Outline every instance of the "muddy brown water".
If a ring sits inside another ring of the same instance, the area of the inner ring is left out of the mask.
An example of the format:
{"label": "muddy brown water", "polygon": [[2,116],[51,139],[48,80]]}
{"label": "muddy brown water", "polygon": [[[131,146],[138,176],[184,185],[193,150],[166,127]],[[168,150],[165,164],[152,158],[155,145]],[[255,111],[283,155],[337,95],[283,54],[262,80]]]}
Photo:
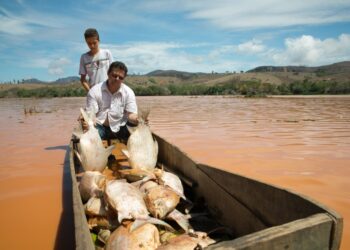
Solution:
{"label": "muddy brown water", "polygon": [[[150,123],[152,130],[175,144],[197,161],[286,188],[308,196],[339,212],[344,218],[344,231],[341,249],[350,249],[350,180],[350,96],[339,96],[279,97],[258,99],[219,97],[138,97],[138,102],[142,106],[151,108]],[[72,129],[76,122],[80,107],[84,106],[85,98],[57,98],[53,99],[0,99],[0,219],[1,223],[0,236],[0,249],[74,249],[74,226],[72,214],[71,190],[68,169],[64,168],[64,160]],[[24,115],[24,109],[35,108],[38,113]]]}

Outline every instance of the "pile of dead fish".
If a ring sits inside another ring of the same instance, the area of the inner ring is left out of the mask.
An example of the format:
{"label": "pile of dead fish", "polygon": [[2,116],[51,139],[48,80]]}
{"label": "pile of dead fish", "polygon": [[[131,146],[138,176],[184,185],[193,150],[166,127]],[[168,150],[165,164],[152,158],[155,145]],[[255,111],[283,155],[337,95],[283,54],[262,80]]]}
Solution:
{"label": "pile of dead fish", "polygon": [[93,124],[93,117],[81,110],[84,118],[89,123],[89,130],[83,134],[77,135],[80,139],[78,150],[75,152],[85,171],[80,179],[79,189],[90,229],[96,237],[100,247],[106,249],[200,249],[216,242],[202,232],[197,232],[192,229],[189,222],[190,215],[177,209],[179,202],[192,203],[186,199],[181,181],[176,175],[156,167],[158,150],[157,142],[153,138],[149,126],[143,122],[148,114],[142,114],[139,125],[130,130],[131,135],[127,143],[127,150],[122,151],[128,158],[131,169],[115,169],[113,173],[114,178],[110,178],[103,174],[107,165],[108,157],[111,153],[114,146],[105,148]]}

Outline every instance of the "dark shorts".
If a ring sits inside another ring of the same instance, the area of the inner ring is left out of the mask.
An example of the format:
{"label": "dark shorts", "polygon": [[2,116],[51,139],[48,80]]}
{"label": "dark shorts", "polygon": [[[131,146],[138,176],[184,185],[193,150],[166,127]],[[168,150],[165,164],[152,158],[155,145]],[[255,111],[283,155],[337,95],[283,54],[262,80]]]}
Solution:
{"label": "dark shorts", "polygon": [[[109,126],[105,126],[100,124],[96,124],[96,129],[97,129],[102,140],[117,139],[121,140],[122,142],[126,143],[130,135],[130,134],[126,126],[126,125],[120,127],[120,130],[117,132],[116,133],[111,130]],[[127,126],[132,127],[137,126],[128,122],[127,125]]]}

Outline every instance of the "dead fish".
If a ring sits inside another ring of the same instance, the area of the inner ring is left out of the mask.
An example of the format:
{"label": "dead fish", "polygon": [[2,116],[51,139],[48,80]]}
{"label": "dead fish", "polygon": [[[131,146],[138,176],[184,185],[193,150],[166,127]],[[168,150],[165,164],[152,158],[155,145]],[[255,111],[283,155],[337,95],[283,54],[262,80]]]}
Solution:
{"label": "dead fish", "polygon": [[160,241],[162,244],[167,242],[172,238],[176,237],[182,234],[183,233],[175,232],[171,232],[164,230],[159,230],[160,237]]}
{"label": "dead fish", "polygon": [[87,219],[88,225],[88,226],[90,230],[96,227],[108,229],[107,228],[111,227],[110,226],[110,224],[107,218],[101,217],[91,217]]}
{"label": "dead fish", "polygon": [[159,184],[154,181],[150,180],[145,182],[144,182],[139,186],[139,190],[144,194],[146,194],[152,189],[158,186]]}
{"label": "dead fish", "polygon": [[90,230],[96,228],[102,229],[106,229],[112,231],[113,231],[120,226],[120,222],[119,224],[118,220],[114,214],[113,215],[109,209],[107,212],[107,216],[88,216],[87,220],[88,222],[88,226]]}
{"label": "dead fish", "polygon": [[103,198],[91,197],[85,205],[84,204],[86,214],[92,216],[105,216],[107,215],[107,211],[105,208],[105,204]]}
{"label": "dead fish", "polygon": [[151,214],[156,218],[163,219],[168,214],[175,209],[180,200],[180,199],[179,195],[170,188],[166,186],[158,185],[158,186],[151,188],[145,195],[144,199],[148,209]]}
{"label": "dead fish", "polygon": [[164,171],[165,170],[158,170],[158,168],[155,172],[155,174],[158,178],[160,183],[171,188],[182,198],[186,200],[186,198],[184,194],[184,191],[182,183],[179,177],[176,175],[172,173]]}
{"label": "dead fish", "polygon": [[139,181],[147,177],[149,179],[154,179],[156,178],[154,174],[152,172],[140,169],[125,169],[121,170],[118,170],[122,178],[126,178],[129,182],[134,182]]}
{"label": "dead fish", "polygon": [[132,231],[130,231],[130,224],[127,226],[122,225],[115,230],[110,236],[105,248],[106,250],[119,249],[125,250],[130,249],[135,250],[139,249],[146,250],[153,250],[160,246],[160,241],[158,229],[153,225],[148,223],[143,225]]}
{"label": "dead fish", "polygon": [[80,139],[80,143],[78,145],[78,151],[75,151],[75,153],[82,165],[85,171],[98,171],[102,172],[106,166],[108,161],[108,157],[111,153],[115,146],[113,145],[105,148],[97,130],[94,125],[94,112],[89,112],[89,116],[82,108],[80,110],[84,119],[88,124],[89,128],[87,132],[80,134],[74,132],[73,134]]}
{"label": "dead fish", "polygon": [[107,244],[108,241],[110,237],[111,233],[111,231],[107,229],[102,229],[100,230],[99,231],[97,237],[99,240],[105,244]]}
{"label": "dead fish", "polygon": [[214,240],[207,236],[207,234],[203,232],[193,232],[195,233],[183,234],[182,235],[175,237],[171,238],[164,244],[160,246],[157,250],[186,250],[201,249],[215,243],[215,240]]}
{"label": "dead fish", "polygon": [[150,111],[146,112],[140,112],[139,119],[139,123],[137,127],[128,127],[130,134],[131,134],[128,140],[127,145],[127,150],[121,150],[128,158],[130,164],[132,168],[137,168],[150,171],[153,171],[156,165],[157,161],[158,149],[158,145],[157,141],[153,138],[152,133],[149,126],[145,122]]}
{"label": "dead fish", "polygon": [[162,225],[172,230],[174,229],[165,222],[155,218],[150,217],[145,203],[143,198],[143,194],[134,186],[130,184],[123,180],[115,180],[107,183],[105,191],[106,199],[109,205],[117,212],[118,216],[118,221],[121,222],[125,219],[136,219],[131,230],[133,230],[142,225],[148,222],[153,224],[157,224]]}
{"label": "dead fish", "polygon": [[95,171],[86,171],[83,175],[80,181],[79,185],[79,189],[83,202],[89,201],[88,200],[92,197],[102,197],[103,193],[103,187],[105,186],[106,178],[106,177],[99,172]]}
{"label": "dead fish", "polygon": [[107,200],[109,204],[118,214],[118,219],[120,223],[124,219],[146,219],[149,217],[147,208],[143,199],[143,195],[141,193],[137,188],[123,180],[115,180],[113,181],[109,181],[106,186],[105,192]]}
{"label": "dead fish", "polygon": [[176,221],[179,226],[187,233],[188,233],[191,228],[189,221],[189,217],[190,218],[192,217],[189,215],[182,214],[181,212],[176,209],[175,209],[169,213],[166,218],[169,219]]}

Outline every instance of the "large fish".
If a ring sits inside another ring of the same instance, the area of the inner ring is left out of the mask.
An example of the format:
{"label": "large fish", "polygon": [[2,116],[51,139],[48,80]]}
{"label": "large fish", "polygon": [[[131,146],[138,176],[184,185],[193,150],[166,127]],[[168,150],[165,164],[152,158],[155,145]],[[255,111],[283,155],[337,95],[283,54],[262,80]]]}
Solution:
{"label": "large fish", "polygon": [[130,223],[127,227],[122,225],[111,234],[108,241],[105,250],[111,250],[118,249],[125,250],[129,249],[134,250],[140,249],[141,250],[153,250],[160,246],[160,241],[158,229],[153,225],[148,223],[138,228],[133,231],[130,230]]}
{"label": "large fish", "polygon": [[150,189],[145,195],[144,199],[148,209],[151,214],[156,218],[162,219],[168,214],[173,211],[179,202],[180,201],[180,197],[170,188],[165,186],[159,185],[155,187]]}
{"label": "large fish", "polygon": [[103,193],[103,189],[105,185],[106,179],[106,177],[99,172],[97,171],[86,171],[81,178],[79,185],[79,189],[83,202],[89,201],[88,200],[92,197],[102,197]]}
{"label": "large fish", "polygon": [[128,157],[130,164],[132,168],[140,169],[148,171],[153,171],[157,163],[158,147],[157,141],[153,137],[150,128],[146,123],[147,118],[149,113],[149,109],[148,111],[140,111],[139,118],[139,123],[137,127],[128,127],[130,134],[131,134],[128,140],[127,145],[127,150],[122,150],[124,154]]}
{"label": "large fish", "polygon": [[203,232],[192,232],[194,233],[185,234],[169,239],[166,243],[157,248],[159,250],[183,250],[202,249],[210,245],[215,243],[216,241],[207,236],[207,234]]}
{"label": "large fish", "polygon": [[144,201],[143,194],[139,190],[139,189],[123,180],[116,180],[112,181],[109,181],[106,186],[105,193],[106,199],[109,205],[117,212],[118,216],[118,221],[121,222],[125,219],[133,219],[136,221],[133,223],[132,230],[148,222],[154,224],[158,224],[167,227],[172,231],[172,227],[163,221],[155,218],[150,217],[146,205]]}
{"label": "large fish", "polygon": [[80,143],[78,145],[78,151],[80,152],[75,151],[75,152],[83,167],[85,171],[98,171],[102,172],[106,166],[108,161],[108,157],[111,153],[115,146],[113,145],[105,148],[97,130],[94,125],[94,116],[95,116],[94,112],[88,112],[89,116],[82,108],[80,110],[84,119],[88,124],[88,131],[84,133],[80,134],[76,133],[72,133],[80,139]]}
{"label": "large fish", "polygon": [[107,216],[107,210],[106,210],[103,198],[93,197],[92,196],[84,206],[86,214],[92,216]]}
{"label": "large fish", "polygon": [[177,175],[174,174],[160,169],[155,169],[157,170],[153,173],[157,176],[160,183],[161,184],[165,186],[169,186],[171,188],[181,197],[185,200],[186,200],[186,198],[184,194],[184,191],[182,183],[180,179]]}
{"label": "large fish", "polygon": [[139,190],[135,187],[123,180],[115,180],[113,181],[109,181],[106,186],[105,193],[108,203],[118,214],[118,219],[120,223],[124,219],[146,219],[149,217],[149,213],[143,199],[143,196]]}

